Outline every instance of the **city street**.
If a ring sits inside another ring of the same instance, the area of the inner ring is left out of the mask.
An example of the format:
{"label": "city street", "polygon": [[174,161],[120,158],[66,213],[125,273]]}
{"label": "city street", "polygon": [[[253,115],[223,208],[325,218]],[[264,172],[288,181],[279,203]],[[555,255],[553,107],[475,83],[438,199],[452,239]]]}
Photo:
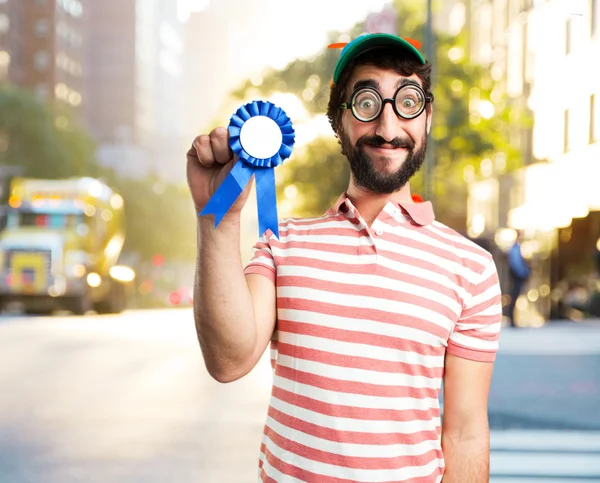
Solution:
{"label": "city street", "polygon": [[[130,311],[118,316],[0,317],[0,483],[162,483],[166,482],[247,483],[256,481],[256,462],[269,393],[270,369],[266,356],[248,377],[228,385],[217,384],[206,374],[195,336],[190,309],[150,311]],[[600,482],[600,321],[577,325],[560,323],[541,329],[504,330],[490,398],[490,420],[492,427],[492,483],[551,483]]]}

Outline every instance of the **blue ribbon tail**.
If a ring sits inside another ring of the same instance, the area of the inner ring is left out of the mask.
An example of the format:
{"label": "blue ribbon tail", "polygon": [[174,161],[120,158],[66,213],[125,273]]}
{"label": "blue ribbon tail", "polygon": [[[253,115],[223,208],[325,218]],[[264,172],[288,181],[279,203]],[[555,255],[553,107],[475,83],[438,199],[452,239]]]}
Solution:
{"label": "blue ribbon tail", "polygon": [[276,204],[276,195],[274,169],[257,169],[255,173],[256,189],[259,230],[259,237],[263,235],[269,228],[279,240],[277,205]]}
{"label": "blue ribbon tail", "polygon": [[210,199],[199,215],[203,216],[211,214],[215,214],[215,229],[229,209],[245,188],[254,173],[254,169],[242,162],[238,161]]}

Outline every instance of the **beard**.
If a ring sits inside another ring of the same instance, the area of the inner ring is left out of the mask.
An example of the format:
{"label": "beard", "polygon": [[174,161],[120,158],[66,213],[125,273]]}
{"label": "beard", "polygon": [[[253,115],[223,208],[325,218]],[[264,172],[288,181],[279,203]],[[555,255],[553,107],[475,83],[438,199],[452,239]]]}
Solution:
{"label": "beard", "polygon": [[[375,193],[390,194],[403,188],[418,171],[424,162],[427,144],[427,133],[423,135],[420,147],[416,150],[415,143],[409,138],[396,138],[389,142],[380,136],[363,136],[357,141],[356,146],[352,145],[346,134],[342,130],[340,137],[342,152],[347,157],[353,177],[357,186],[364,189]],[[404,148],[408,151],[406,159],[396,171],[390,174],[385,174],[378,171],[370,157],[365,153],[363,147],[366,144],[378,147],[387,144],[395,148]]]}

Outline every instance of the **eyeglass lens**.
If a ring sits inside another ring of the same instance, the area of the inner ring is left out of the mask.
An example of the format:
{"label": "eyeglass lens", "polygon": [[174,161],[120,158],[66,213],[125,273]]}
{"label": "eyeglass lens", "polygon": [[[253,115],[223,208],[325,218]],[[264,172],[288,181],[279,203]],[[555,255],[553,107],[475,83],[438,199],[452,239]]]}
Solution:
{"label": "eyeglass lens", "polygon": [[[378,117],[382,109],[383,102],[380,94],[375,90],[371,88],[362,88],[355,92],[353,97],[352,108],[354,113],[359,119],[367,121],[372,120]],[[417,87],[408,85],[403,87],[397,91],[395,98],[396,111],[403,117],[408,118],[413,118],[421,112],[425,103],[424,95]]]}

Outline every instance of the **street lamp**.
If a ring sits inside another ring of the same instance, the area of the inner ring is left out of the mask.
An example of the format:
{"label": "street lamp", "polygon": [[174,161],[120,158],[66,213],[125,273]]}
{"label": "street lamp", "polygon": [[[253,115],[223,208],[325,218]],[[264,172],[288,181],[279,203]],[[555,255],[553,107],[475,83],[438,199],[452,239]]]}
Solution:
{"label": "street lamp", "polygon": [[[426,155],[425,168],[425,199],[434,202],[433,184],[434,160],[434,145],[433,138],[431,135],[428,140],[428,147]],[[425,33],[426,39],[426,55],[427,59],[432,65],[431,79],[433,84],[433,66],[435,63],[433,62],[434,52],[433,42],[432,13],[432,0],[427,0],[427,10],[426,29]]]}

